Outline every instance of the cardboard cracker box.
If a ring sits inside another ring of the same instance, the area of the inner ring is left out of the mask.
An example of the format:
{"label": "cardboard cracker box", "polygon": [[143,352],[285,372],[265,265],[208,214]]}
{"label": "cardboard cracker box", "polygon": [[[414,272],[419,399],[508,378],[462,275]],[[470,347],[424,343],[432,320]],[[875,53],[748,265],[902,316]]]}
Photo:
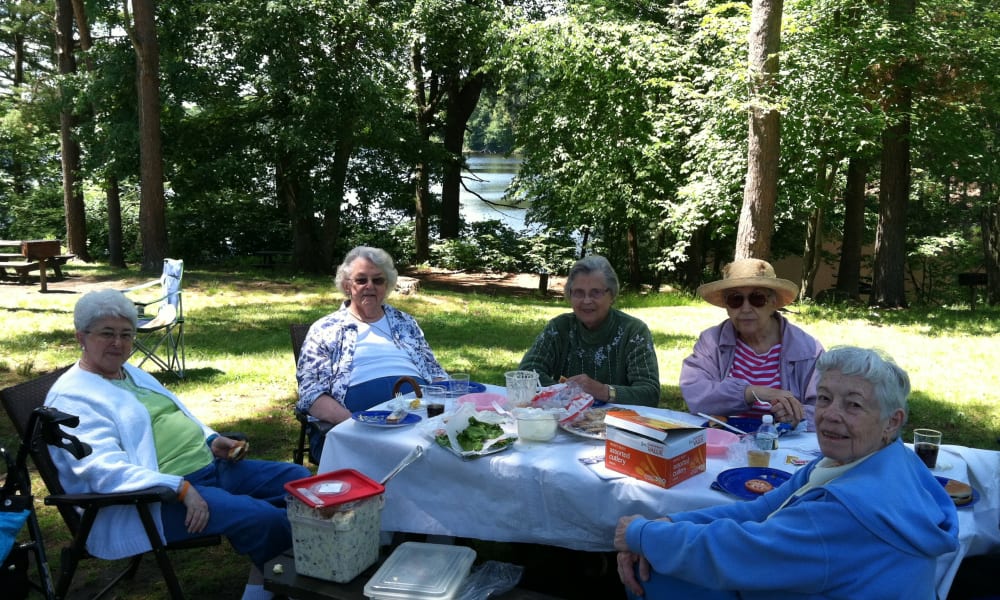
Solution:
{"label": "cardboard cracker box", "polygon": [[608,411],[605,421],[606,429],[605,466],[610,469],[667,489],[706,470],[706,436],[703,428],[662,418],[646,417],[640,415]]}

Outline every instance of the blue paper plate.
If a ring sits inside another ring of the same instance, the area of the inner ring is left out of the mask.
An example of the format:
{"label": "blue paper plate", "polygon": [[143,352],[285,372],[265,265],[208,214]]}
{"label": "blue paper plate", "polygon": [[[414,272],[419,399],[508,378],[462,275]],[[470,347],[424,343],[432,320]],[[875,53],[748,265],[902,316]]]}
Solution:
{"label": "blue paper plate", "polygon": [[[956,505],[956,509],[962,509],[969,508],[975,505],[980,499],[980,495],[978,491],[973,486],[972,491],[972,500],[968,503],[961,505]],[[951,480],[945,477],[935,476],[935,477],[942,486],[943,488]]]}
{"label": "blue paper plate", "polygon": [[368,411],[359,411],[352,414],[352,418],[359,423],[373,427],[392,428],[407,426],[411,425],[420,421],[421,417],[413,412],[409,413],[401,420],[395,423],[389,423],[385,420],[393,411],[383,410],[370,410]]}
{"label": "blue paper plate", "polygon": [[752,500],[761,496],[746,489],[744,485],[749,479],[760,479],[766,481],[776,488],[791,478],[791,474],[781,470],[765,467],[741,467],[726,470],[720,473],[711,487],[716,490],[725,492],[745,500]]}
{"label": "blue paper plate", "polygon": [[[487,391],[485,385],[481,383],[470,381],[468,385],[468,393],[479,393]],[[456,382],[452,380],[444,380],[442,381],[436,381],[429,384],[428,385],[440,386],[445,388],[446,390],[451,391],[455,385]]]}

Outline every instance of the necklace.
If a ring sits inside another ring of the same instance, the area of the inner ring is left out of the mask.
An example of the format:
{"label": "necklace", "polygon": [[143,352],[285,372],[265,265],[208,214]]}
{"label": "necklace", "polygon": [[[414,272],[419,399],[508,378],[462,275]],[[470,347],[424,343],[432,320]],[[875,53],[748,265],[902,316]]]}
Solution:
{"label": "necklace", "polygon": [[388,339],[395,343],[395,339],[391,332],[391,328],[387,330],[377,326],[376,323],[377,323],[386,317],[384,315],[373,321],[366,320],[354,314],[354,312],[349,310],[349,314],[358,322],[364,324],[378,332]]}

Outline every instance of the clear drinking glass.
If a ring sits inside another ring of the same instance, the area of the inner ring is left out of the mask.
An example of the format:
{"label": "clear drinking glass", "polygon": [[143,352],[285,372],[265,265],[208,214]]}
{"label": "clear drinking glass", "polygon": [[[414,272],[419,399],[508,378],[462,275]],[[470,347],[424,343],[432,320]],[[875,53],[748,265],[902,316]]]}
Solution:
{"label": "clear drinking glass", "polygon": [[915,452],[929,469],[935,469],[943,434],[939,431],[930,429],[914,429],[913,447]]}

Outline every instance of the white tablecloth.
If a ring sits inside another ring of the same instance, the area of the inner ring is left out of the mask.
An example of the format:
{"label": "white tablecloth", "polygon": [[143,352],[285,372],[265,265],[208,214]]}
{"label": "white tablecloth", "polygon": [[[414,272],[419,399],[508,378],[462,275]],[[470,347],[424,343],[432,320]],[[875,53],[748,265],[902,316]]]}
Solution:
{"label": "white tablecloth", "polygon": [[[463,460],[424,436],[422,424],[399,428],[378,428],[348,420],[328,432],[318,472],[352,468],[378,481],[418,444],[425,448],[425,455],[387,483],[382,520],[382,530],[443,535],[506,542],[538,543],[585,551],[611,551],[614,531],[619,516],[634,514],[656,516],[673,512],[696,509],[739,500],[709,487],[719,472],[734,466],[724,458],[709,458],[706,472],[666,489],[609,471],[600,464],[586,467],[579,458],[603,457],[604,443],[560,431],[551,443],[516,442],[511,450],[471,460]],[[1000,551],[1000,453],[954,446],[944,446],[938,460],[951,466],[934,474],[970,482],[982,495],[975,507],[959,510],[961,548],[954,554],[940,558],[938,565],[939,596],[945,597],[963,556]],[[814,433],[796,432],[783,436],[770,466],[791,472],[798,468],[784,461],[789,454],[809,459],[818,446]],[[633,406],[646,414],[662,414],[699,424],[704,420],[689,414]],[[503,392],[503,388],[489,386],[491,391]]]}

